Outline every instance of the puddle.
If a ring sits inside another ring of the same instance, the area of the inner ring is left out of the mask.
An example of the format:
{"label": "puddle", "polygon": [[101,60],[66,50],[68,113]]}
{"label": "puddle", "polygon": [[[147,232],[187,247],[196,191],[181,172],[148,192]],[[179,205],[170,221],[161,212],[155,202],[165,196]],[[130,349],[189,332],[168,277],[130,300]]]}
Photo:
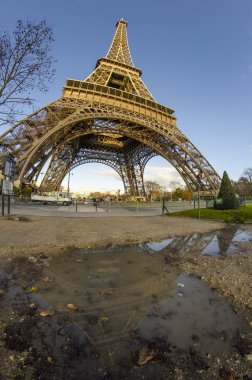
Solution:
{"label": "puddle", "polygon": [[[126,247],[94,252],[89,254],[79,251],[69,252],[50,261],[50,267],[46,272],[49,277],[53,279],[53,283],[46,284],[41,282],[38,284],[41,296],[46,298],[48,302],[56,308],[58,318],[67,319],[77,323],[87,332],[97,349],[107,356],[107,352],[115,352],[117,344],[128,336],[131,331],[137,328],[138,323],[143,317],[151,305],[155,304],[159,300],[166,299],[173,288],[178,274],[178,270],[171,270],[164,262],[162,257],[152,257],[135,247]],[[77,305],[78,311],[69,311],[67,307],[69,303]]]}
{"label": "puddle", "polygon": [[241,326],[239,317],[233,311],[228,302],[216,295],[208,286],[198,279],[189,276],[183,273],[176,279],[177,284],[170,294],[169,298],[158,303],[149,310],[139,325],[139,335],[148,341],[152,341],[158,338],[167,340],[170,344],[183,350],[188,350],[192,347],[198,346],[201,352],[218,355],[224,352],[232,352],[232,340]]}
{"label": "puddle", "polygon": [[[164,256],[158,252],[167,249],[177,252],[197,249],[206,252],[211,249],[220,252],[220,237],[225,240],[225,254],[235,242],[247,242],[248,236],[240,228],[221,235],[217,232],[200,236],[196,234],[182,238],[167,239],[159,243],[144,244],[137,246],[116,247],[89,251],[73,249],[49,259],[44,253],[27,259],[20,258],[10,263],[6,269],[9,274],[0,272],[0,289],[4,289],[4,296],[0,297],[1,306],[0,317],[0,333],[2,323],[5,328],[5,336],[0,338],[5,341],[5,349],[14,350],[18,347],[22,355],[26,354],[30,361],[28,367],[33,369],[31,378],[94,379],[140,378],[151,379],[155,376],[161,379],[176,379],[175,367],[179,365],[184,372],[210,368],[209,356],[229,356],[237,351],[234,341],[245,328],[245,324],[232,309],[227,301],[216,295],[204,282],[179,271],[164,261]],[[41,311],[49,312],[51,316],[41,317]],[[46,370],[46,378],[41,374]]]}
{"label": "puddle", "polygon": [[[145,243],[146,246],[151,250],[158,252],[169,246],[174,240],[179,240],[175,238],[171,238],[169,239],[165,239],[159,242],[147,243]],[[140,246],[144,247],[144,244],[143,244]]]}
{"label": "puddle", "polygon": [[252,232],[235,227],[228,227],[223,229],[202,234],[198,234],[196,233],[189,236],[177,237],[163,240],[159,242],[155,242],[142,244],[142,248],[154,252],[159,252],[165,250],[168,252],[176,253],[196,252],[200,252],[204,255],[210,255],[214,256],[225,255],[229,253],[239,253],[251,254]]}
{"label": "puddle", "polygon": [[241,242],[245,241],[246,242],[252,242],[252,232],[241,229],[237,229],[236,233],[235,231],[235,237],[234,235],[233,241]]}

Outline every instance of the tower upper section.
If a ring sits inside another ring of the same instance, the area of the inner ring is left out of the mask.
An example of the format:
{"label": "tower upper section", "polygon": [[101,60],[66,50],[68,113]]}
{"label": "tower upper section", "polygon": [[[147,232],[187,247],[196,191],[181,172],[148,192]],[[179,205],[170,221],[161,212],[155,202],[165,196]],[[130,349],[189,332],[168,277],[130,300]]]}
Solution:
{"label": "tower upper section", "polygon": [[121,19],[116,22],[116,30],[108,52],[105,57],[98,59],[95,69],[85,80],[86,83],[93,83],[112,88],[138,96],[150,100],[155,101],[153,97],[141,79],[141,70],[135,67],[129,50],[127,34],[127,21]]}
{"label": "tower upper section", "polygon": [[126,27],[127,29],[127,21],[120,19],[116,24],[116,31],[109,50],[106,56],[107,59],[114,60],[121,63],[125,64],[129,66],[134,66],[132,58],[130,52],[128,44],[127,32]]}
{"label": "tower upper section", "polygon": [[[86,92],[92,91],[92,94],[105,93],[109,96],[115,96],[119,98],[132,99],[134,98],[134,103],[143,103],[147,100],[155,103],[155,107],[157,107],[157,103],[152,95],[142,80],[141,77],[142,72],[139,68],[135,67],[131,55],[128,44],[127,31],[127,21],[121,19],[116,22],[116,30],[109,49],[107,55],[99,59],[93,72],[84,80],[67,80],[67,83],[63,90],[63,96],[73,96],[73,94],[77,95],[76,90],[78,87],[78,97],[86,97]],[[174,111],[165,107],[166,111],[171,115]],[[165,106],[159,106],[163,109]]]}

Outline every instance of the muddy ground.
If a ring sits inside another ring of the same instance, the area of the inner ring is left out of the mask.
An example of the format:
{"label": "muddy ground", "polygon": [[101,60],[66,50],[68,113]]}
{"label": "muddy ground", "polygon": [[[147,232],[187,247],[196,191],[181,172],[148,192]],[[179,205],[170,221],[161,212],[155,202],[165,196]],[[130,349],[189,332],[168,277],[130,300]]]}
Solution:
{"label": "muddy ground", "polygon": [[213,229],[220,228],[224,225],[220,222],[200,220],[157,216],[151,217],[112,217],[104,218],[100,217],[80,218],[48,217],[40,217],[30,216],[28,217],[12,216],[10,217],[0,218],[0,227],[1,239],[0,254],[13,253],[17,252],[38,251],[40,248],[54,251],[62,247],[75,247],[84,248],[98,246],[104,246],[110,244],[116,245],[136,243],[147,241],[160,240],[169,236],[187,235],[193,232],[205,232]]}
{"label": "muddy ground", "polygon": [[[11,266],[12,276],[10,277],[4,273],[0,276],[0,354],[1,358],[0,379],[14,379],[18,380],[41,379],[115,379],[119,377],[127,379],[150,379],[154,377],[162,379],[201,379],[252,380],[252,337],[249,330],[239,336],[234,344],[236,348],[235,353],[229,357],[204,357],[196,349],[189,352],[176,352],[164,342],[160,341],[149,343],[137,341],[136,355],[128,358],[128,362],[122,365],[122,372],[116,375],[99,366],[99,358],[85,334],[75,330],[76,326],[62,326],[55,316],[40,316],[38,304],[30,290],[35,278],[42,276],[43,267],[52,255],[59,254],[63,250],[71,248],[86,248],[157,241],[165,238],[209,231],[223,228],[224,224],[220,222],[171,217],[137,217],[85,218],[81,219],[48,217],[11,217],[0,218],[0,255],[3,268]],[[201,279],[211,286],[217,293],[228,299],[235,311],[245,319],[248,327],[252,325],[252,247],[247,243],[246,254],[239,254],[230,254],[221,258],[205,256],[194,252],[179,255],[167,254],[164,259],[175,267]],[[53,350],[54,345],[63,352],[55,363]],[[23,267],[23,274],[17,284],[13,278],[13,271],[22,272]],[[241,227],[252,231],[252,224],[246,224]]]}

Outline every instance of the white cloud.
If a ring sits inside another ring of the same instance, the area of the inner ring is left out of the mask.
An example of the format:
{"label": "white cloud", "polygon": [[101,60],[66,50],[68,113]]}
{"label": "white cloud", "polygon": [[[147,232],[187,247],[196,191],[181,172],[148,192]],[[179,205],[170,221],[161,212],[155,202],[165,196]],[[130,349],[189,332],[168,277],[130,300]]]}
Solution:
{"label": "white cloud", "polygon": [[[73,188],[73,192],[87,196],[89,194],[93,192],[109,193],[113,194],[117,193],[118,189],[117,188],[114,188],[114,189],[110,186],[111,187],[102,186],[98,187],[100,186],[91,187],[93,186],[86,186],[84,187],[79,187]],[[119,189],[122,193],[123,192],[122,189]]]}
{"label": "white cloud", "polygon": [[154,181],[163,186],[167,188],[167,190],[171,190],[173,186],[172,182],[178,182],[181,184],[183,184],[181,177],[176,170],[172,167],[152,166],[147,166],[144,175],[144,180],[147,181]]}
{"label": "white cloud", "polygon": [[[184,184],[180,176],[177,172],[173,167],[153,166],[148,165],[145,170],[144,175],[144,181],[154,181],[170,190],[175,186],[171,183],[178,182]],[[121,182],[121,179],[117,172],[116,172],[111,168],[95,168],[89,170],[89,174],[96,174],[96,175],[109,177],[117,180]],[[98,190],[96,187],[97,191],[102,191],[102,187]],[[89,190],[92,191],[92,189]],[[107,186],[106,189],[107,191]]]}
{"label": "white cloud", "polygon": [[[147,181],[154,181],[165,187],[170,188],[171,186],[171,182],[175,182],[174,181],[182,183],[183,182],[180,176],[177,172],[173,167],[153,166],[147,166],[145,171],[144,174],[144,180]],[[117,173],[111,168],[99,168],[97,169],[90,169],[89,172],[91,174],[96,174],[116,179],[120,181],[121,181],[121,179]]]}
{"label": "white cloud", "polygon": [[248,146],[249,150],[251,150],[252,152],[252,144],[249,144]]}
{"label": "white cloud", "polygon": [[[74,170],[73,176],[71,176],[70,187],[71,191],[88,193],[94,191],[106,192],[107,191],[116,191],[119,189],[124,192],[123,182],[117,172],[108,166],[100,167],[90,167],[85,169],[84,166]],[[168,166],[167,161],[164,167],[158,163],[153,165],[150,163],[146,166],[144,174],[144,181],[155,181],[169,191],[178,186],[184,185],[182,178],[172,166]],[[62,184],[67,188],[68,184],[68,177],[66,176]],[[173,185],[175,181],[177,185]]]}
{"label": "white cloud", "polygon": [[93,174],[98,175],[102,175],[109,177],[111,177],[120,181],[121,181],[121,179],[119,175],[116,171],[111,168],[107,168],[89,169],[89,173],[93,175]]}

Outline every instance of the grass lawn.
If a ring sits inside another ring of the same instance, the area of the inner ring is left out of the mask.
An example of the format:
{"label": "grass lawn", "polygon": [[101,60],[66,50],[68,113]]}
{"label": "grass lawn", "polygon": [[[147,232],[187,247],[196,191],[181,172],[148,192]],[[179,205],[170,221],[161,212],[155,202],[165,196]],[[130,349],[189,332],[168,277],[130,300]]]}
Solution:
{"label": "grass lawn", "polygon": [[[236,210],[226,210],[204,209],[200,209],[200,216],[201,218],[212,219],[216,219],[223,220],[230,223],[234,222],[238,222],[242,223],[245,221],[252,220],[252,204],[246,204],[245,207],[242,207]],[[198,209],[195,209],[191,210],[187,210],[171,213],[171,215],[183,216],[188,217],[198,218]]]}

